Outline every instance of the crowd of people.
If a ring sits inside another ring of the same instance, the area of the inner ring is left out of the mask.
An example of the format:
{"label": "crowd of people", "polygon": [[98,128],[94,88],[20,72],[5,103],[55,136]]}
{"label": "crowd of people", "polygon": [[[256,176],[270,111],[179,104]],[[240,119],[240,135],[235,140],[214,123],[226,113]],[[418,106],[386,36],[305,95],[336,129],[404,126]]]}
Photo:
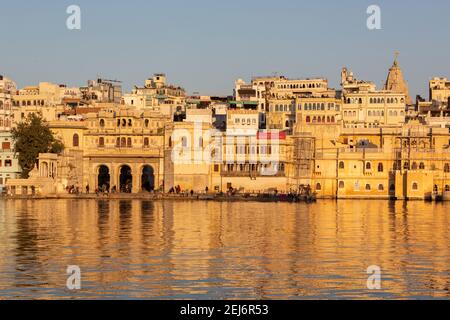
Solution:
{"label": "crowd of people", "polygon": [[[192,196],[200,194],[209,194],[209,188],[207,187],[201,192],[196,192],[191,189],[183,190],[181,186],[179,185],[170,188],[168,194],[171,195]],[[312,189],[310,185],[301,185],[296,192],[291,191],[287,194],[284,195],[289,198],[295,198],[299,196],[310,196],[313,194]],[[111,194],[117,194],[118,190],[116,186],[111,187],[104,183],[100,188],[96,188],[94,192],[98,197],[102,195],[107,196]],[[73,185],[71,186],[67,186],[66,190],[68,194],[80,195],[82,192],[78,186]],[[225,194],[227,196],[235,196],[239,194],[239,190],[230,186]],[[131,185],[128,184],[121,186],[120,193],[124,194],[128,193],[128,194],[132,193]],[[283,196],[281,193],[280,195],[277,189],[271,192],[275,197]],[[85,194],[90,194],[90,187],[88,183],[85,188]],[[161,187],[159,192],[154,190],[151,192],[156,193],[162,193],[163,187]],[[220,192],[219,195],[224,195],[224,192]]]}

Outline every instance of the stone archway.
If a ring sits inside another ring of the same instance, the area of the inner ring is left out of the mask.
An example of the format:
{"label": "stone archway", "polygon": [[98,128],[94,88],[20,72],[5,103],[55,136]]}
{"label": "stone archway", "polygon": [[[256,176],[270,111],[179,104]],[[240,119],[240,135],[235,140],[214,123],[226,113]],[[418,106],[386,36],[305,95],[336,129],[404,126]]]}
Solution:
{"label": "stone archway", "polygon": [[133,180],[132,171],[131,167],[127,165],[124,165],[120,167],[119,174],[119,188],[120,192],[125,193],[132,193],[133,187]]}
{"label": "stone archway", "polygon": [[141,180],[141,187],[142,191],[145,191],[150,192],[155,190],[155,180],[154,169],[153,167],[149,165],[145,165],[142,169]]}
{"label": "stone archway", "polygon": [[98,169],[98,177],[97,181],[98,183],[97,185],[99,190],[101,190],[104,188],[106,188],[106,190],[109,190],[110,186],[110,177],[111,179],[109,167],[105,165],[101,165]]}

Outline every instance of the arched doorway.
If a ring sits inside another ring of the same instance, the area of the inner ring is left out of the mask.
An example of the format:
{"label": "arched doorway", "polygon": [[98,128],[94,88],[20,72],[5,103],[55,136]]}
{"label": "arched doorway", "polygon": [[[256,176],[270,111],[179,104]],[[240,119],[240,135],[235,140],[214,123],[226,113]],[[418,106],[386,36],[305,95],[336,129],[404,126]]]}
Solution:
{"label": "arched doorway", "polygon": [[143,167],[142,172],[141,181],[142,191],[152,192],[155,188],[155,180],[154,171],[153,167],[147,165]]}
{"label": "arched doorway", "polygon": [[131,168],[126,165],[121,167],[120,171],[120,175],[119,179],[120,183],[120,192],[127,193],[131,193],[132,191],[132,179],[133,181]]}
{"label": "arched doorway", "polygon": [[107,166],[103,165],[99,167],[98,176],[98,188],[99,190],[103,190],[104,189],[109,190],[110,186],[110,174],[109,169]]}

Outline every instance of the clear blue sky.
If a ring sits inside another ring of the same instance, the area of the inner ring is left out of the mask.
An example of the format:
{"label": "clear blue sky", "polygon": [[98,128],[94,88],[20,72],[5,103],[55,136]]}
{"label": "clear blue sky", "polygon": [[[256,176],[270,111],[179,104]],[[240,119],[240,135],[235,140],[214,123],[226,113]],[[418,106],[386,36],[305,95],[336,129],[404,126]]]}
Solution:
{"label": "clear blue sky", "polygon": [[[450,76],[450,0],[421,1],[415,0],[345,0],[341,1],[327,0],[304,1],[300,0],[174,0],[168,1],[136,0],[95,0],[45,0],[39,1],[19,0],[11,1],[1,0],[0,13],[0,27],[2,31],[0,50],[0,73],[12,77],[20,87],[45,81],[79,86],[99,75],[106,78],[122,80],[127,91],[135,84],[140,84],[155,72],[166,72],[171,83],[182,85],[191,93],[197,90],[203,94],[231,94],[235,78],[243,78],[247,80],[256,75],[267,75],[275,72],[296,78],[322,76],[328,78],[332,86],[338,87],[341,66],[348,66],[359,79],[371,80],[380,85],[385,79],[395,51],[400,51],[400,63],[410,87],[411,95],[420,94],[427,96],[427,82],[433,76]],[[78,4],[82,10],[82,31],[69,31],[66,27],[66,7],[72,4]],[[378,4],[382,9],[382,31],[369,31],[366,27],[366,9],[371,4]]]}

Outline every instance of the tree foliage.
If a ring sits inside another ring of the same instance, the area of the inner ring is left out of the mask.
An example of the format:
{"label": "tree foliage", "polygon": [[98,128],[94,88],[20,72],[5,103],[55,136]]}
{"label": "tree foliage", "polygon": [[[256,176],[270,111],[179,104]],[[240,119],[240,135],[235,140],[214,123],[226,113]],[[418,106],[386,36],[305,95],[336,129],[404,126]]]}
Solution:
{"label": "tree foliage", "polygon": [[13,138],[15,142],[15,151],[18,155],[18,160],[22,170],[22,178],[28,178],[36,163],[36,161],[40,153],[53,153],[60,154],[64,149],[64,145],[60,140],[56,139],[49,127],[47,122],[44,120],[40,114],[31,113],[25,120],[25,121],[18,124],[12,131]]}

